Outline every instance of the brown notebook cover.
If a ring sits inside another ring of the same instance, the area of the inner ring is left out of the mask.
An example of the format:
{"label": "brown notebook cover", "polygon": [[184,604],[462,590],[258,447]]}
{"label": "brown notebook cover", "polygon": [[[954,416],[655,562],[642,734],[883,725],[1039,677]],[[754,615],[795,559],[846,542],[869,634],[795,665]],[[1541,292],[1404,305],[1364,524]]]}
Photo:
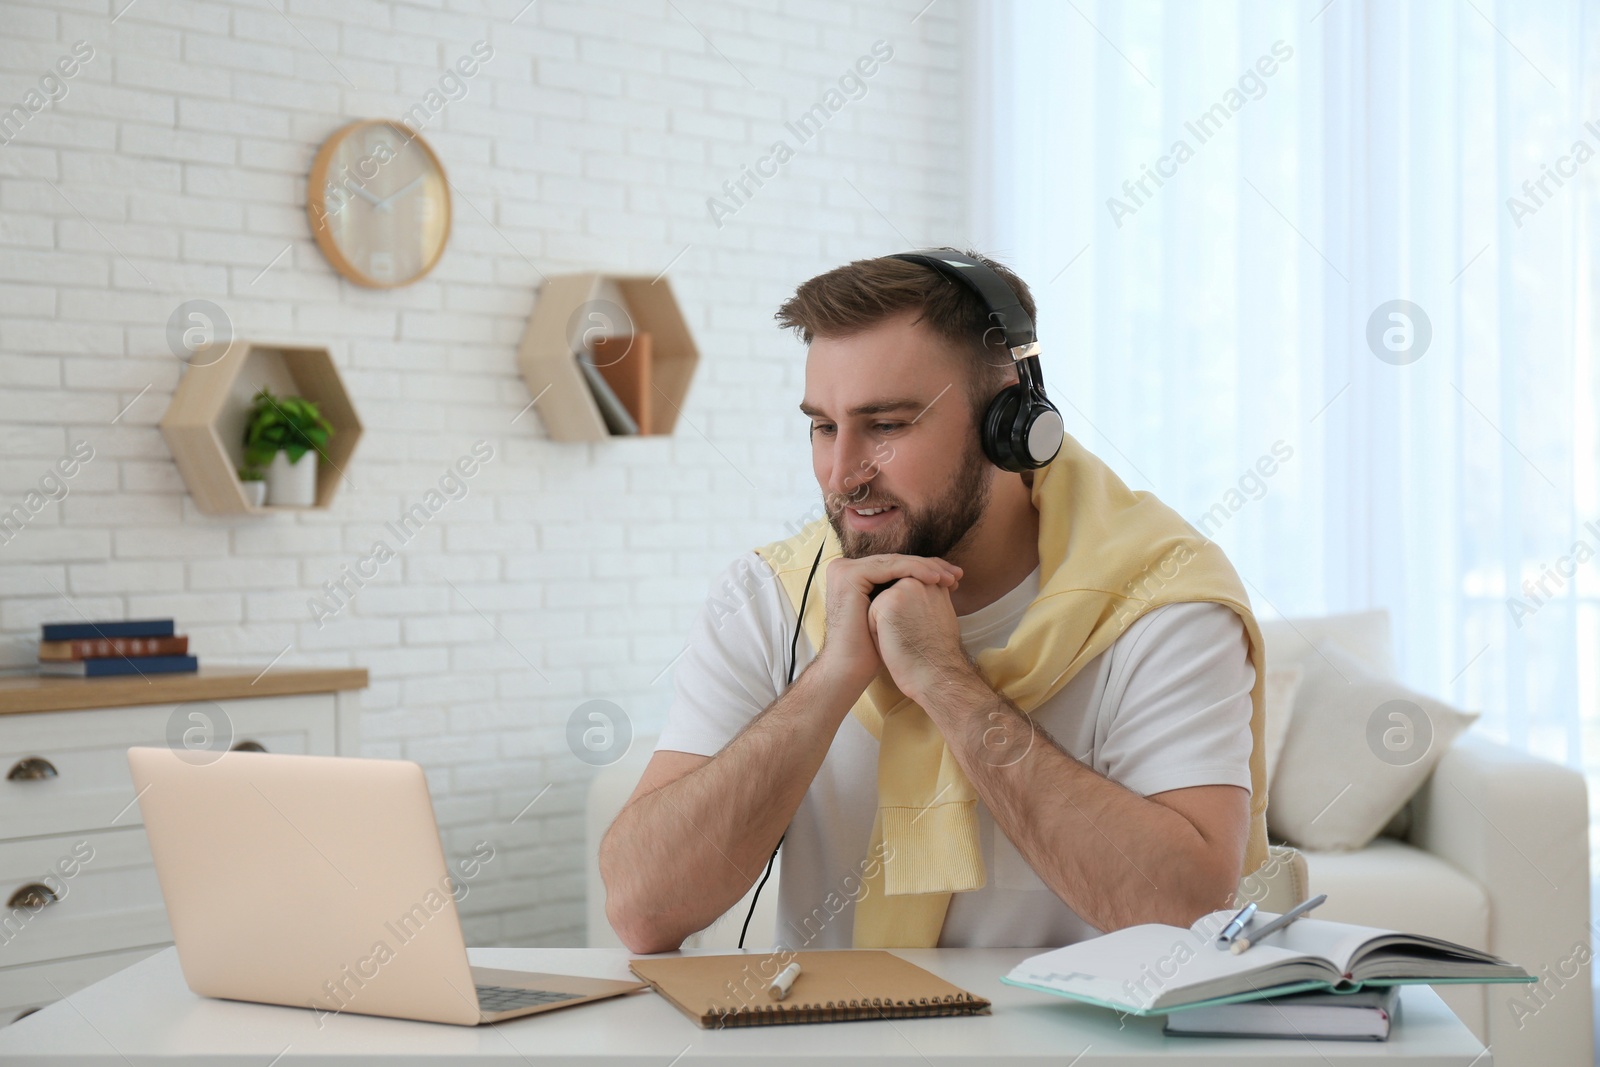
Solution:
{"label": "brown notebook cover", "polygon": [[632,335],[599,337],[592,340],[590,360],[636,422],[641,436],[658,432],[653,426],[651,373],[652,355],[652,337],[648,332]]}
{"label": "brown notebook cover", "polygon": [[[958,1015],[990,1014],[990,1003],[885,950],[830,950],[790,953],[700,955],[631,960],[629,969],[703,1028]],[[798,962],[802,971],[784,1000],[772,999],[767,991],[773,977],[791,962]]]}

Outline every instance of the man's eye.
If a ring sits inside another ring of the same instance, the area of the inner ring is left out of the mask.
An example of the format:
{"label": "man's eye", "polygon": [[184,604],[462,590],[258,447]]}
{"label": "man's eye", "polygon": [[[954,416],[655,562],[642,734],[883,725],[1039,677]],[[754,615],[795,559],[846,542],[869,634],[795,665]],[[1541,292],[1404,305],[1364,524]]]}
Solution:
{"label": "man's eye", "polygon": [[888,433],[900,428],[902,424],[895,422],[879,422],[873,424],[873,428],[876,432],[883,433]]}
{"label": "man's eye", "polygon": [[812,423],[810,429],[810,431],[813,436],[820,432],[825,436],[830,435],[834,432],[835,426],[828,424]]}

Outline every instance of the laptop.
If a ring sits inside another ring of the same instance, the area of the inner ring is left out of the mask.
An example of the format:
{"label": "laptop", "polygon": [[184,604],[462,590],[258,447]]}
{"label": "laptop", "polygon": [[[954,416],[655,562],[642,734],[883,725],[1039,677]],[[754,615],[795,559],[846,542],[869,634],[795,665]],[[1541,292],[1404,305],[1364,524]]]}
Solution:
{"label": "laptop", "polygon": [[564,1008],[647,988],[646,983],[470,966],[455,904],[473,889],[470,876],[482,870],[465,860],[452,875],[442,848],[424,772],[411,761],[236,752],[218,753],[135,747],[128,750],[129,764],[185,980],[191,991],[204,996],[306,1008],[318,1012],[318,1023],[344,1012],[474,1026]]}

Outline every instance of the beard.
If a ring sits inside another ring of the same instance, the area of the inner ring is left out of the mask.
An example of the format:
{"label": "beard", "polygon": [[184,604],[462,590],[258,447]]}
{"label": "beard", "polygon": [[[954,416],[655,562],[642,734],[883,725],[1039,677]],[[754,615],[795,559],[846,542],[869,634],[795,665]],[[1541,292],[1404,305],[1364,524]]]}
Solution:
{"label": "beard", "polygon": [[[944,494],[923,509],[911,509],[902,500],[869,489],[868,499],[854,500],[828,512],[828,519],[840,542],[845,557],[856,558],[877,554],[899,554],[948,559],[951,552],[961,544],[981,518],[989,500],[990,483],[987,459],[979,448],[967,449],[962,465]],[[843,518],[845,507],[881,507],[896,506],[901,520],[893,530],[857,532],[846,527]]]}

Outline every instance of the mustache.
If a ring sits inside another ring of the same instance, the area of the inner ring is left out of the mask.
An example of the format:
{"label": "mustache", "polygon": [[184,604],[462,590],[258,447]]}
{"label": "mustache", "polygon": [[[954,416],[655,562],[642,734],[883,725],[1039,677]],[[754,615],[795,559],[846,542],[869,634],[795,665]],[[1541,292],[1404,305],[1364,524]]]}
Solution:
{"label": "mustache", "polygon": [[825,504],[828,513],[836,516],[847,507],[859,508],[898,507],[903,506],[898,499],[880,496],[870,500],[866,497],[871,488],[865,484],[848,493],[842,494],[829,494]]}

